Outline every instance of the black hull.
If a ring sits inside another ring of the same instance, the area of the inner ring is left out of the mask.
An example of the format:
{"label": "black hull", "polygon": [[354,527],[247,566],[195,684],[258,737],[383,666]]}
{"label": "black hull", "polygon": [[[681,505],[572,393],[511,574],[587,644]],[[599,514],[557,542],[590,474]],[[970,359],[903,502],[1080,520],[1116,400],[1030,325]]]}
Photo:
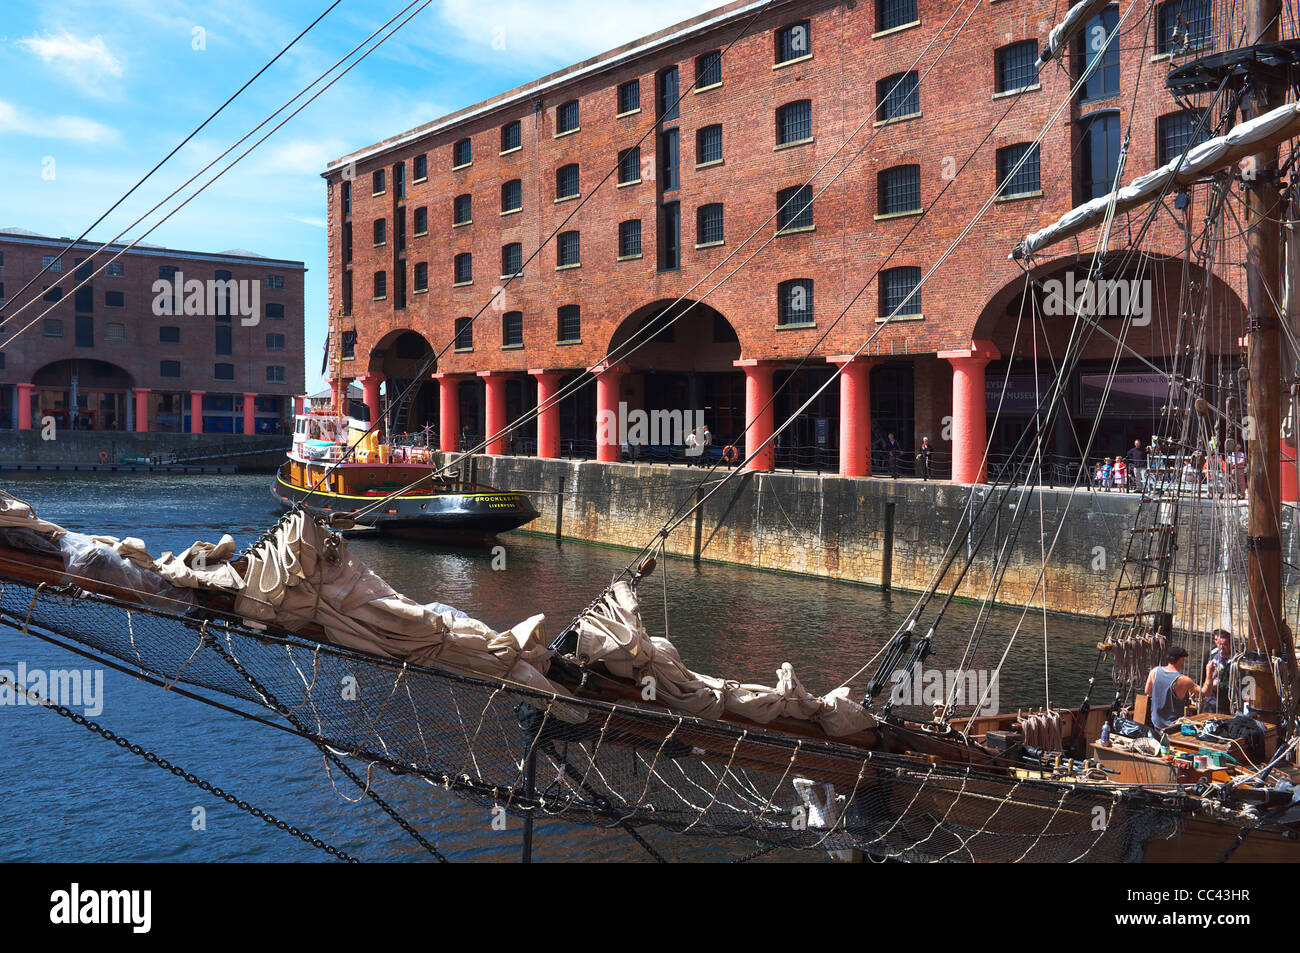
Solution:
{"label": "black hull", "polygon": [[[384,502],[381,508],[358,518],[357,525],[372,528],[386,535],[452,542],[472,542],[486,540],[529,523],[540,515],[525,493],[485,490],[480,491],[404,496]],[[310,492],[285,482],[277,473],[271,489],[272,494],[286,509],[300,503],[314,515],[351,514],[359,508],[376,503],[381,497],[353,497],[318,491]]]}

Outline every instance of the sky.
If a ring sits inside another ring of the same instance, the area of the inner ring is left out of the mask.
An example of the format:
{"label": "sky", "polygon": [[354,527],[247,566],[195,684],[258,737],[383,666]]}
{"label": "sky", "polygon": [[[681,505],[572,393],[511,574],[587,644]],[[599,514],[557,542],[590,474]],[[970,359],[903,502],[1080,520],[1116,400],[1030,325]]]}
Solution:
{"label": "sky", "polygon": [[[76,237],[328,6],[332,0],[188,2],[170,0],[4,0],[0,32],[0,227],[15,226],[54,236]],[[325,387],[319,371],[326,330],[325,164],[330,160],[719,5],[723,0],[434,0],[402,29],[191,202],[141,240],[148,243],[212,253],[237,248],[307,264],[305,357],[308,393]],[[89,236],[100,241],[137,239],[190,191],[135,224],[151,208],[256,126],[408,4],[408,0],[344,0]],[[220,170],[269,129],[269,125],[207,173]]]}

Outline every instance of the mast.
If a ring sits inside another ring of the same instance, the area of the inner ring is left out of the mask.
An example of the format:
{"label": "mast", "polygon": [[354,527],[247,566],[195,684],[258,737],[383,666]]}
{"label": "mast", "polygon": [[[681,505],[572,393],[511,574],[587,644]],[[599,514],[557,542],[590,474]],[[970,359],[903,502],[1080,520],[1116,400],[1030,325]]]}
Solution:
{"label": "mast", "polygon": [[[1248,621],[1251,647],[1273,658],[1285,658],[1293,652],[1283,621],[1284,609],[1281,566],[1280,437],[1281,424],[1280,365],[1281,342],[1279,304],[1283,300],[1280,241],[1281,197],[1276,144],[1255,152],[1245,173],[1247,211],[1248,407],[1254,426],[1247,424],[1248,468]],[[1276,72],[1257,69],[1242,105],[1245,120],[1254,118],[1284,103],[1285,86]],[[1247,31],[1253,45],[1280,40],[1280,0],[1247,0]],[[1255,697],[1251,708],[1282,720],[1280,693],[1267,662],[1255,672],[1249,662],[1245,669],[1254,675]],[[1293,654],[1286,664],[1289,670],[1294,665]]]}

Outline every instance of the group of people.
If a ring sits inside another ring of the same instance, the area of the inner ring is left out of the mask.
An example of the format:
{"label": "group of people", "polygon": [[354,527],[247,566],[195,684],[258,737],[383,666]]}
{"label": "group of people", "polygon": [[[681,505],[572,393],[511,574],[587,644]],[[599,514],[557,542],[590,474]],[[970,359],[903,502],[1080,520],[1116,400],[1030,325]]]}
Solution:
{"label": "group of people", "polygon": [[1218,629],[1212,633],[1214,646],[1200,671],[1201,682],[1183,673],[1189,652],[1181,646],[1170,646],[1166,654],[1166,664],[1151,669],[1144,690],[1151,702],[1151,720],[1154,727],[1163,733],[1182,716],[1190,697],[1199,697],[1198,713],[1230,713],[1227,670],[1233,656],[1232,637],[1228,630]]}
{"label": "group of people", "polygon": [[686,460],[688,464],[705,464],[709,462],[710,448],[713,444],[713,436],[707,424],[690,431],[685,437],[686,453]]}
{"label": "group of people", "polygon": [[[894,433],[887,434],[883,449],[891,478],[896,480],[899,476],[899,458],[904,452]],[[916,473],[928,482],[932,476],[932,460],[933,448],[930,443],[929,436],[924,436],[916,454]]]}
{"label": "group of people", "polygon": [[1093,483],[1097,488],[1108,492],[1112,489],[1122,492],[1135,492],[1140,491],[1146,478],[1149,458],[1158,452],[1156,441],[1154,437],[1150,446],[1143,447],[1141,440],[1135,440],[1132,448],[1124,455],[1108,456],[1096,464],[1093,475]]}

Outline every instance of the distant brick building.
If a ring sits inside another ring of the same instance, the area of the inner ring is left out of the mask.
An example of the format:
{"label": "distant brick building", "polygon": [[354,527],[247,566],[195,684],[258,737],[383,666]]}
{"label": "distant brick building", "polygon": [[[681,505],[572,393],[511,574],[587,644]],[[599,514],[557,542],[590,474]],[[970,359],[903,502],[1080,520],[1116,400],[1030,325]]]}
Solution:
{"label": "distant brick building", "polygon": [[[448,350],[396,427],[436,422],[444,448],[497,429],[547,399],[579,370],[592,367],[680,296],[690,309],[674,328],[603,370],[600,379],[489,450],[556,454],[593,443],[598,409],[703,409],[719,444],[736,438],[751,420],[750,446],[763,439],[874,333],[869,351],[799,417],[777,454],[815,448],[848,476],[870,472],[871,448],[895,431],[909,450],[927,435],[960,480],[976,479],[984,446],[1007,448],[1033,419],[1036,373],[1050,375],[1069,335],[1069,318],[1031,322],[1023,269],[1006,257],[1019,239],[1081,202],[1110,191],[1129,124],[1124,182],[1181,153],[1198,119],[1163,88],[1170,63],[1217,46],[1218,0],[1175,0],[1136,13],[1107,53],[1084,44],[1036,72],[1034,57],[1065,6],[1048,0],[1004,0],[961,8],[951,0],[791,1],[765,4],[739,1],[346,156],[328,166],[329,302],[342,379],[362,381],[372,413],[382,413],[382,393],[407,384],[430,349]],[[1146,234],[1137,266],[1117,258],[1111,276],[1151,279],[1155,319],[1127,340],[1156,363],[1175,351],[1183,238],[1172,206]],[[1145,363],[1125,357],[1095,453],[1114,453],[1146,436],[1165,394]],[[1063,459],[1079,455],[1115,346],[1098,335],[1068,382],[1069,411],[1048,444]],[[1215,295],[1216,351],[1230,364],[1242,322],[1240,288]],[[1095,235],[1032,263],[1036,278],[1061,277],[1094,248]],[[907,298],[1000,184],[1004,192],[917,295]],[[1083,35],[1113,32],[1126,2],[1107,8]],[[517,274],[502,297],[471,323],[507,275]],[[1069,90],[1097,56],[1099,68],[1072,99]],[[1123,216],[1114,228],[1116,250],[1134,234]],[[1004,381],[1010,393],[993,427]]]}
{"label": "distant brick building", "polygon": [[[75,287],[123,247],[114,245],[95,255],[98,244],[83,243],[64,253],[69,240],[46,237],[19,229],[0,230],[0,342],[9,341],[0,354],[0,428],[39,428],[43,419],[52,417],[57,427],[90,430],[243,434],[282,432],[304,387],[304,263],[269,259],[244,250],[211,254],[137,245],[80,288]],[[24,293],[20,290],[50,262],[52,266]],[[35,319],[34,324],[10,342],[11,337]]]}

